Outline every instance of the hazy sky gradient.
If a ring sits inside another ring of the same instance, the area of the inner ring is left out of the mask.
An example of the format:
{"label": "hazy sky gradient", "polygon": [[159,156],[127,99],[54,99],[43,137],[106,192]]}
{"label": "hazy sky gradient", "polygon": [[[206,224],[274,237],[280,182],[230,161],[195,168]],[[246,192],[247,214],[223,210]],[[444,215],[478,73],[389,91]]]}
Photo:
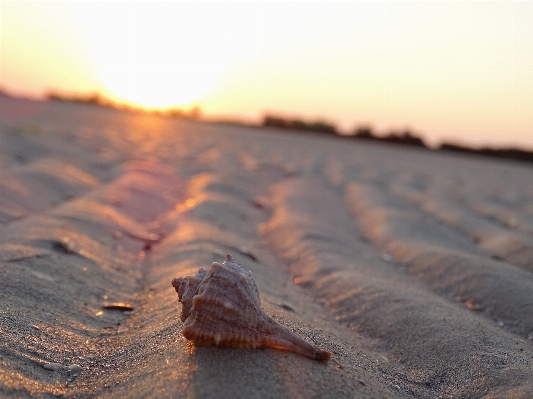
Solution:
{"label": "hazy sky gradient", "polygon": [[410,127],[433,143],[446,139],[467,143],[520,144],[533,149],[533,1],[462,1],[316,2],[241,2],[237,3],[215,2],[18,2],[0,1],[0,85],[18,93],[41,94],[49,89],[82,92],[99,91],[114,99],[149,106],[163,106],[199,104],[205,115],[230,116],[256,121],[266,112],[306,118],[325,117],[347,132],[362,123],[371,124],[377,130]]}

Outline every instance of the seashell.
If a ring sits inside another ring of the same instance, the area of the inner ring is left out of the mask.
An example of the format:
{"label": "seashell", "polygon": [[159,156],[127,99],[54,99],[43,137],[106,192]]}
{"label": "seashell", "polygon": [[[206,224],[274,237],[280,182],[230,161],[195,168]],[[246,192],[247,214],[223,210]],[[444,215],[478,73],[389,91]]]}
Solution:
{"label": "seashell", "polygon": [[313,359],[327,362],[332,357],[330,353],[315,347],[269,317],[261,307],[259,293],[251,272],[232,259],[228,254],[226,259],[222,264],[214,262],[208,272],[201,267],[194,276],[173,279],[172,283],[182,304],[181,320],[186,324],[183,333],[184,337],[192,341],[198,346],[208,346],[255,349],[276,348],[291,351]]}

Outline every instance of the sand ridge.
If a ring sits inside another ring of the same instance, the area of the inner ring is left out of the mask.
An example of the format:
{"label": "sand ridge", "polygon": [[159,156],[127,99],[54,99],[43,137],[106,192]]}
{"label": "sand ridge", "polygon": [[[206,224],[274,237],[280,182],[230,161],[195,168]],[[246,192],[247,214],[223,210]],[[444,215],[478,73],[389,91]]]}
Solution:
{"label": "sand ridge", "polygon": [[[272,397],[496,398],[533,396],[533,256],[533,216],[530,166],[439,154],[268,130],[169,119],[65,103],[48,103],[39,113],[0,123],[0,396],[15,397]],[[328,365],[280,350],[238,350],[195,347],[181,335],[180,306],[170,281],[222,260],[229,253],[254,274],[265,311],[277,321],[333,355]],[[127,303],[133,310],[105,307],[109,303]],[[23,101],[8,108],[28,106]]]}

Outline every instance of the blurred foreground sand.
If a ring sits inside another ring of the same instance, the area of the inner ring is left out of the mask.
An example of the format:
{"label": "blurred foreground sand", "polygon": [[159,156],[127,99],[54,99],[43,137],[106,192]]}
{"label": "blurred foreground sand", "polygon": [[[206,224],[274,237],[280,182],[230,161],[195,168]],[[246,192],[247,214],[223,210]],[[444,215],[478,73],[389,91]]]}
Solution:
{"label": "blurred foreground sand", "polygon": [[[80,397],[323,398],[408,398],[533,397],[533,176],[531,166],[508,162],[431,153],[423,151],[277,131],[137,115],[88,106],[60,103],[44,105],[2,98],[3,113],[0,128],[0,397]],[[196,348],[181,335],[180,306],[170,280],[195,273],[197,269],[223,260],[228,253],[254,273],[265,312],[314,344],[333,353],[327,365],[281,350],[247,350]],[[119,302],[132,306],[131,312],[104,306]]]}

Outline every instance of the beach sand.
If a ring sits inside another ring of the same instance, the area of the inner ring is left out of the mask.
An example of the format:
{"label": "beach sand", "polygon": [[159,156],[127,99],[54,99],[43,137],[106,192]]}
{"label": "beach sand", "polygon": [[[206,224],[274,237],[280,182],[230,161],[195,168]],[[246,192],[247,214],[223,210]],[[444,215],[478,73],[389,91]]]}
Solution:
{"label": "beach sand", "polygon": [[[275,130],[165,118],[70,103],[44,103],[0,98],[0,397],[220,398],[533,398],[533,169],[527,164],[455,155]],[[223,261],[227,253],[253,273],[266,313],[313,344],[332,353],[329,363],[315,361],[283,350],[261,350],[198,348],[182,336],[181,307],[171,279],[195,274],[198,268]]]}

